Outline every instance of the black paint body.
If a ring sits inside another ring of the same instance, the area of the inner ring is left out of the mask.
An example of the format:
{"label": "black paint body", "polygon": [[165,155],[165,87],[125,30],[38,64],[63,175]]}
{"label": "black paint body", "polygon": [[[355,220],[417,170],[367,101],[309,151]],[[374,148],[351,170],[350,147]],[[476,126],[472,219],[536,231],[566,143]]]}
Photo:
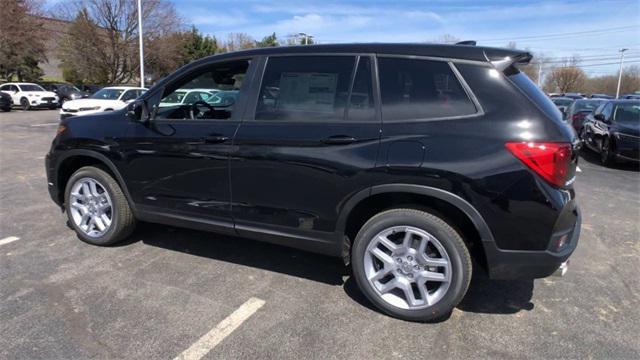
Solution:
{"label": "black paint body", "polygon": [[[506,150],[506,141],[576,142],[575,134],[561,119],[561,113],[546,111],[517,88],[507,75],[497,71],[488,60],[521,54],[517,51],[466,46],[372,44],[368,45],[327,45],[262,49],[213,56],[185,66],[166,78],[142,96],[147,101],[171,82],[198,67],[230,59],[250,59],[251,63],[232,119],[203,121],[157,121],[151,125],[130,119],[125,110],[68,119],[62,123],[67,129],[54,140],[47,161],[49,188],[54,201],[61,205],[66,180],[76,165],[98,162],[109,168],[123,188],[136,216],[143,220],[249,237],[336,256],[342,255],[353,212],[371,197],[413,195],[425,203],[408,205],[430,207],[432,201],[455,208],[473,224],[483,263],[493,278],[540,277],[549,275],[574,251],[579,233],[580,219],[572,186],[557,188],[550,185]],[[288,55],[358,55],[371,59],[376,115],[374,121],[304,122],[253,120],[263,71],[268,57]],[[376,64],[380,56],[418,56],[447,62],[454,68],[477,108],[475,114],[451,118],[393,121],[393,113],[382,116]],[[557,236],[569,233],[572,244],[558,253],[549,249]]]}

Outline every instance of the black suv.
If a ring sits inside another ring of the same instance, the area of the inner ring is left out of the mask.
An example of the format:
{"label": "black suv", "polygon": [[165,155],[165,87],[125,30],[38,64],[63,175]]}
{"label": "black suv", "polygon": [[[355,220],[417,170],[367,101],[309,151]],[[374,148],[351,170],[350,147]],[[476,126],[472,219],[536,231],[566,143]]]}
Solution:
{"label": "black suv", "polygon": [[[473,271],[487,271],[492,278],[537,278],[566,270],[566,262],[578,243],[580,219],[573,188],[579,142],[552,102],[516,67],[532,58],[527,52],[462,45],[363,44],[359,45],[325,45],[256,49],[207,57],[179,69],[122,110],[62,120],[46,161],[49,188],[52,198],[67,214],[80,239],[95,245],[110,245],[129,236],[137,220],[180,226],[246,237],[341,257],[350,265],[361,290],[382,311],[405,320],[426,321],[446,316],[466,293]],[[190,104],[168,101],[192,89],[207,89],[212,95]],[[234,94],[233,101],[220,101],[216,94]]]}

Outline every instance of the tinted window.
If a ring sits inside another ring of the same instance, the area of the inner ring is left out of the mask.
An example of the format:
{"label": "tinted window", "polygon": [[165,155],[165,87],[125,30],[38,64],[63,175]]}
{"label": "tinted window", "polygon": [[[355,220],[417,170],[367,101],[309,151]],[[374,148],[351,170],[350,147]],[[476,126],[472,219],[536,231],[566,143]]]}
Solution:
{"label": "tinted window", "polygon": [[351,120],[364,121],[373,120],[375,117],[375,112],[372,87],[372,83],[371,62],[369,57],[361,57],[359,61],[349,101],[348,112],[348,119]]}
{"label": "tinted window", "polygon": [[[156,110],[155,117],[162,119],[228,119],[232,116],[235,104],[250,64],[250,60],[239,60],[214,64],[195,70],[172,83],[165,89]],[[220,101],[214,94],[224,93],[232,94],[224,101]]]}
{"label": "tinted window", "polygon": [[132,100],[138,97],[138,91],[136,90],[129,90],[123,95],[122,96],[121,101],[125,101]]}
{"label": "tinted window", "polygon": [[10,91],[10,87],[12,86],[9,85],[4,85],[0,87],[0,90],[3,91]]}
{"label": "tinted window", "polygon": [[[514,68],[510,69],[516,72],[509,75],[509,79],[537,105],[548,117],[562,119],[562,114],[548,97],[531,81],[527,75]],[[569,100],[568,106],[571,102],[571,101]]]}
{"label": "tinted window", "polygon": [[293,56],[289,57],[277,57],[269,58],[262,82],[255,118],[263,120],[344,120],[345,106],[347,101],[352,72],[355,62],[355,57],[347,56]]}
{"label": "tinted window", "polygon": [[603,118],[607,120],[611,119],[611,116],[613,111],[613,107],[612,103],[608,103],[602,110],[602,115],[605,117]]}
{"label": "tinted window", "polygon": [[23,84],[19,85],[21,91],[32,91],[36,92],[41,91],[45,91],[43,88],[38,85],[34,84]]}
{"label": "tinted window", "polygon": [[397,58],[383,58],[378,59],[383,119],[390,120],[436,118],[476,114],[476,109],[464,90],[447,62]]}

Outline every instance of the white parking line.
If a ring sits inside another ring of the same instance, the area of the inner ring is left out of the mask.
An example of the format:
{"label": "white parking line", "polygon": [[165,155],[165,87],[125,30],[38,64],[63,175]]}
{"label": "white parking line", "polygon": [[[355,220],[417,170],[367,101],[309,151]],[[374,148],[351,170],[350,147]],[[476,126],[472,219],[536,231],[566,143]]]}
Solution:
{"label": "white parking line", "polygon": [[251,316],[260,308],[265,304],[265,301],[257,298],[251,298],[235,311],[222,321],[214,328],[202,337],[187,349],[173,360],[199,360],[214,348]]}
{"label": "white parking line", "polygon": [[578,166],[577,165],[576,171],[578,172],[582,172],[581,168]]}
{"label": "white parking line", "polygon": [[41,127],[50,126],[59,125],[59,123],[44,123],[40,124],[33,124],[29,126],[31,127]]}
{"label": "white parking line", "polygon": [[0,240],[0,245],[3,245],[8,244],[12,242],[16,241],[20,239],[19,237],[11,236]]}

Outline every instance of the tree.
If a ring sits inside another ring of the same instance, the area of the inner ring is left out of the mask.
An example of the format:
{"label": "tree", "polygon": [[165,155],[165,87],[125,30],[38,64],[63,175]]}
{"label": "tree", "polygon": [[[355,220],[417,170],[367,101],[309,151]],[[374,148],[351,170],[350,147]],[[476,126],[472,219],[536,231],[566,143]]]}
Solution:
{"label": "tree", "polygon": [[229,33],[226,41],[224,44],[224,50],[228,52],[254,48],[256,47],[256,41],[249,35],[245,33]]}
{"label": "tree", "polygon": [[[68,73],[74,73],[85,81],[103,84],[116,84],[129,82],[137,76],[139,67],[138,46],[138,18],[136,1],[126,0],[78,0],[74,2],[62,4],[60,8],[61,16],[74,19],[68,32],[61,41],[59,47],[59,55],[62,60],[62,67]],[[144,24],[145,41],[151,42],[178,31],[181,22],[172,3],[167,0],[143,0],[142,20]],[[154,58],[154,51],[163,51],[153,47],[145,54]]]}
{"label": "tree", "polygon": [[2,1],[2,11],[0,11],[0,78],[5,78],[9,80],[15,77],[20,81],[35,81],[42,75],[42,71],[38,66],[39,62],[47,61],[45,53],[45,43],[46,35],[43,29],[43,25],[37,16],[39,13],[39,9],[33,0],[12,0],[7,2]]}
{"label": "tree", "polygon": [[279,46],[279,43],[275,32],[268,36],[265,36],[262,40],[256,43],[256,47],[274,47]]}
{"label": "tree", "polygon": [[184,50],[184,56],[183,63],[187,63],[200,58],[214,54],[220,51],[216,37],[202,35],[195,27],[191,27],[191,31],[184,33],[185,41],[183,46]]}
{"label": "tree", "polygon": [[562,66],[554,67],[546,78],[544,87],[547,92],[552,92],[556,91],[561,92],[581,92],[587,77],[584,71],[578,67],[579,61],[578,57],[573,57],[566,60]]}

